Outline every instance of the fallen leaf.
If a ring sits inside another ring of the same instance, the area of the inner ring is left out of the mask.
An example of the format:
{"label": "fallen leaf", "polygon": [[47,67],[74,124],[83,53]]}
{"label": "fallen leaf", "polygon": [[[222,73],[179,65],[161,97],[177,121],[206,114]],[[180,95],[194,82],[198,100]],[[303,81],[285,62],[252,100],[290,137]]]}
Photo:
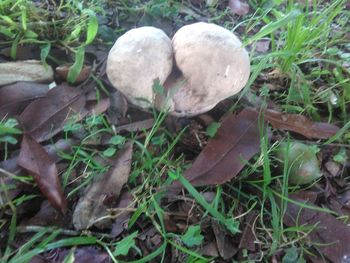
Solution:
{"label": "fallen leaf", "polygon": [[331,124],[320,122],[314,122],[304,116],[296,114],[288,114],[269,109],[264,112],[265,119],[270,122],[272,126],[276,129],[281,129],[291,131],[302,135],[308,138],[322,139],[326,139],[336,134],[340,130],[337,126]]}
{"label": "fallen leaf", "polygon": [[25,169],[29,174],[33,176],[41,191],[48,199],[48,200],[52,205],[54,207],[62,212],[64,212],[66,208],[66,200],[63,194],[60,184],[57,172],[56,164],[50,157],[43,147],[32,137],[28,134],[24,134],[22,140],[20,154],[17,160],[18,165]]}
{"label": "fallen leaf", "polygon": [[339,163],[332,161],[327,161],[324,165],[327,170],[330,174],[331,176],[336,177],[341,171],[341,165]]}
{"label": "fallen leaf", "polygon": [[37,100],[28,105],[20,116],[20,121],[26,132],[31,134],[36,141],[41,142],[51,138],[63,129],[64,125],[69,122],[76,122],[80,120],[88,114],[88,110],[84,107],[86,102],[85,94],[79,89],[65,85],[57,86],[49,91],[45,97]]}
{"label": "fallen leaf", "polygon": [[[16,60],[31,60],[36,59],[36,60],[40,59],[40,50],[37,45],[33,45],[35,44],[31,45],[18,45],[16,51]],[[11,53],[12,47],[10,46],[11,47],[3,48],[0,50],[0,54],[9,58],[11,58]]]}
{"label": "fallen leaf", "polygon": [[253,211],[248,214],[244,225],[245,225],[243,230],[242,233],[241,239],[239,245],[239,249],[246,249],[249,251],[255,252],[256,251],[255,242],[255,237],[254,220],[255,222],[257,215],[258,217],[258,211]]}
{"label": "fallen leaf", "polygon": [[246,15],[249,11],[249,5],[246,3],[239,0],[229,0],[229,1],[228,5],[231,10],[232,13],[241,16]]}
{"label": "fallen leaf", "polygon": [[[74,263],[106,263],[110,262],[110,258],[108,254],[105,250],[101,249],[96,246],[81,246],[74,249]],[[57,248],[41,254],[36,256],[35,261],[31,259],[30,263],[48,263],[69,262],[73,262],[67,259],[67,257],[71,251],[71,249],[61,248]]]}
{"label": "fallen leaf", "polygon": [[185,177],[195,186],[222,184],[234,178],[241,170],[245,166],[245,162],[251,159],[254,155],[258,153],[260,149],[260,137],[258,123],[259,113],[249,109],[245,109],[236,115],[230,115],[223,121],[214,138],[210,140],[189,169],[185,171]]}
{"label": "fallen leaf", "polygon": [[[346,260],[350,255],[350,227],[332,215],[327,213],[305,208],[293,203],[288,203],[288,205],[284,219],[284,223],[288,226],[292,227],[297,226],[311,226],[313,229],[309,235],[310,243],[328,259],[332,262],[348,262]],[[313,205],[315,199],[313,192],[300,192],[289,196],[293,200],[310,205]]]}
{"label": "fallen leaf", "polygon": [[123,95],[122,93],[117,90],[113,91],[115,92],[110,93],[109,98],[110,96],[111,104],[108,110],[108,115],[109,119],[112,124],[117,125],[119,124],[119,120],[125,116],[128,109],[128,105],[127,101]]}
{"label": "fallen leaf", "polygon": [[118,133],[124,131],[132,132],[136,132],[149,129],[153,127],[154,123],[154,119],[146,119],[148,120],[139,121],[128,124],[122,125],[116,128],[116,133]]}
{"label": "fallen leaf", "polygon": [[86,103],[85,107],[88,111],[89,113],[86,115],[98,115],[106,111],[110,107],[111,103],[110,98],[103,95],[98,99],[97,100],[96,92],[94,89],[86,94]]}
{"label": "fallen leaf", "polygon": [[[91,66],[85,65],[83,65],[83,67],[76,79],[74,83],[80,83],[88,79],[90,75],[91,71]],[[59,75],[62,79],[67,80],[69,70],[71,66],[72,65],[62,65],[57,67],[56,66],[55,72],[56,70],[57,75]]]}
{"label": "fallen leaf", "polygon": [[29,103],[36,99],[44,97],[48,90],[49,90],[49,86],[45,84],[41,84],[32,82],[17,82],[17,83],[0,88],[0,119],[6,116],[11,117],[20,114]]}
{"label": "fallen leaf", "polygon": [[68,228],[71,220],[71,218],[67,215],[62,216],[59,212],[52,207],[49,202],[45,200],[41,203],[40,209],[34,216],[27,220],[25,220],[21,222],[21,226],[26,226],[30,225],[39,226],[45,226],[52,227],[54,226],[59,227]]}
{"label": "fallen leaf", "polygon": [[107,215],[108,204],[105,204],[105,199],[111,196],[114,198],[118,197],[123,186],[127,182],[131,168],[132,151],[133,147],[131,142],[128,142],[123,149],[118,152],[115,158],[114,163],[115,163],[106,174],[102,175],[94,180],[92,184],[88,187],[83,195],[79,200],[75,208],[73,215],[73,223],[75,228],[79,230],[88,228],[94,225],[100,228],[105,228],[111,225],[112,221],[108,219],[100,220],[98,219]]}
{"label": "fallen leaf", "polygon": [[[0,189],[0,206],[14,199],[23,189],[24,183],[17,179],[13,179],[12,175],[18,175],[24,172],[22,168],[17,164],[18,155],[6,160],[0,162],[0,180],[4,186],[6,184],[6,188],[4,187]],[[58,154],[58,152],[62,153],[69,153],[73,145],[77,143],[77,141],[60,139],[55,144],[49,145],[44,146],[45,151],[46,151],[53,162],[57,162],[61,160],[61,158]]]}
{"label": "fallen leaf", "polygon": [[44,67],[41,62],[42,61],[36,60],[25,60],[27,61],[5,62],[0,64],[0,86],[10,84],[19,81],[24,81],[41,82],[48,83],[53,81],[53,70],[49,67]]}
{"label": "fallen leaf", "polygon": [[[126,210],[126,208],[130,208],[134,207],[133,198],[131,194],[127,192],[124,192],[121,196],[118,204],[116,208],[121,211],[116,217],[112,226],[111,234],[115,237],[119,236],[127,227],[127,224],[129,220],[131,212]],[[125,211],[122,210],[125,209]]]}
{"label": "fallen leaf", "polygon": [[257,40],[255,50],[259,53],[266,53],[269,49],[271,41],[270,39],[263,39],[258,41]]}
{"label": "fallen leaf", "polygon": [[[51,159],[55,162],[57,162],[61,160],[61,158],[58,153],[68,153],[71,151],[71,147],[77,143],[77,141],[71,139],[65,140],[66,139],[61,139],[56,142],[56,143],[49,145],[44,146],[45,151],[46,151]],[[20,174],[21,170],[17,163],[18,156],[13,156],[15,157],[0,162],[0,168],[1,168],[11,173],[16,175]],[[0,176],[2,175],[0,171]]]}
{"label": "fallen leaf", "polygon": [[232,238],[227,230],[220,225],[217,221],[213,220],[212,221],[212,228],[215,236],[217,248],[220,255],[224,260],[227,260],[231,258],[237,253],[238,249],[232,242]]}
{"label": "fallen leaf", "polygon": [[218,257],[219,255],[219,253],[215,241],[210,241],[210,242],[202,247],[201,247],[200,251],[202,255],[207,256],[214,257]]}

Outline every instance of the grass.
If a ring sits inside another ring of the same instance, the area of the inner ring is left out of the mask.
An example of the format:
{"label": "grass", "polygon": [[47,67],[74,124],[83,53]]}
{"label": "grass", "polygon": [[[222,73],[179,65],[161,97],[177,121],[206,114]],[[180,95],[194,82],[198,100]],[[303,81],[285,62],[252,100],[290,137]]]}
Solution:
{"label": "grass", "polygon": [[[70,263],[74,247],[90,244],[102,247],[109,255],[113,262],[117,262],[130,252],[140,259],[127,262],[147,262],[157,259],[165,262],[169,251],[176,251],[188,262],[211,262],[216,258],[203,256],[197,246],[188,241],[200,243],[207,220],[215,219],[233,235],[243,230],[239,220],[253,210],[258,212],[254,222],[255,227],[254,238],[259,247],[259,257],[266,261],[283,248],[286,252],[285,256],[301,258],[314,252],[306,238],[312,229],[303,226],[287,227],[282,222],[289,202],[296,202],[287,197],[301,188],[288,186],[289,171],[287,162],[282,172],[277,172],[275,152],[279,142],[272,144],[268,139],[268,127],[261,127],[261,154],[245,167],[237,181],[228,183],[222,186],[195,188],[182,175],[187,166],[187,157],[175,150],[190,129],[184,128],[176,135],[164,124],[167,117],[167,112],[153,112],[155,121],[153,127],[140,133],[131,133],[123,137],[115,137],[116,142],[100,147],[95,147],[89,143],[105,134],[116,136],[112,126],[104,115],[90,117],[77,124],[66,126],[64,138],[71,138],[76,130],[84,130],[86,135],[70,154],[61,153],[61,157],[68,165],[62,175],[63,185],[69,199],[74,200],[95,176],[105,173],[107,169],[99,160],[117,152],[126,139],[134,141],[133,168],[126,189],[133,194],[135,206],[126,231],[119,239],[110,239],[108,235],[85,232],[70,232],[66,229],[40,228],[24,229],[34,233],[26,243],[16,248],[11,245],[20,234],[17,219],[17,206],[30,200],[36,196],[23,196],[5,203],[0,207],[13,216],[1,218],[0,230],[8,229],[7,241],[1,256],[3,262],[26,262],[36,254],[62,247],[73,248],[65,260]],[[341,145],[349,144],[350,61],[350,47],[344,33],[350,31],[349,12],[343,8],[345,0],[327,1],[312,1],[312,5],[304,5],[299,1],[248,1],[253,11],[246,16],[237,18],[219,0],[216,5],[198,7],[187,1],[165,1],[161,0],[139,1],[77,1],[60,1],[51,12],[46,12],[45,4],[35,5],[32,1],[20,0],[5,0],[0,3],[0,47],[11,45],[11,57],[16,58],[16,50],[23,44],[31,44],[41,48],[41,60],[57,62],[62,59],[51,56],[53,48],[63,48],[72,57],[66,60],[72,63],[68,80],[73,83],[83,64],[86,48],[96,42],[109,47],[113,41],[101,41],[106,25],[99,25],[98,19],[109,16],[105,12],[113,6],[118,9],[118,22],[133,22],[139,25],[148,24],[156,25],[169,22],[176,27],[194,21],[200,16],[207,17],[209,21],[220,24],[233,31],[238,32],[245,45],[250,49],[252,72],[248,84],[230,111],[239,107],[241,98],[249,91],[265,99],[270,98],[286,112],[304,114],[315,120],[322,120],[338,123],[342,130],[335,136],[320,146],[324,147],[335,142]],[[164,186],[169,185],[174,180],[180,180],[187,192],[184,203],[193,205],[191,209],[202,215],[199,220],[188,220],[179,232],[168,231],[166,219],[171,213],[171,203],[166,206],[162,202]],[[161,245],[145,256],[135,241],[141,233],[139,226],[154,228],[161,237]],[[0,120],[0,140],[5,146],[5,160],[10,152],[8,145],[17,143],[14,135],[20,132],[11,120]],[[254,48],[260,40],[266,38],[270,40],[271,51],[266,54],[258,54]],[[126,31],[128,27],[119,26],[112,29],[113,36],[117,36]],[[214,200],[206,201],[201,192],[214,192]],[[253,257],[247,250],[243,257],[248,262],[252,262]],[[303,203],[297,203],[301,208],[318,209]],[[273,86],[260,88],[265,81]],[[77,178],[73,175],[77,169],[82,172]],[[196,228],[191,231],[186,227],[191,224]],[[96,86],[104,85],[96,78]],[[322,208],[322,212],[333,212]]]}

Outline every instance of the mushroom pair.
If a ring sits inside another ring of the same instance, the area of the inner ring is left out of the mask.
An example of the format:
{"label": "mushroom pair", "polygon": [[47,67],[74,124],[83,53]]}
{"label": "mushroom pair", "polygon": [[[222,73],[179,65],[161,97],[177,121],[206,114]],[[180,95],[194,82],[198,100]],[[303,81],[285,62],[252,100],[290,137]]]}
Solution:
{"label": "mushroom pair", "polygon": [[[249,56],[239,39],[230,31],[217,25],[200,22],[182,27],[177,31],[172,40],[161,30],[153,27],[142,27],[128,31],[118,39],[110,51],[107,62],[107,74],[112,84],[125,95],[130,102],[142,108],[154,106],[160,109],[166,106],[171,114],[177,116],[193,116],[210,110],[220,101],[237,93],[243,88],[249,78],[250,70]],[[165,87],[164,94],[160,94],[154,87],[157,83]]]}

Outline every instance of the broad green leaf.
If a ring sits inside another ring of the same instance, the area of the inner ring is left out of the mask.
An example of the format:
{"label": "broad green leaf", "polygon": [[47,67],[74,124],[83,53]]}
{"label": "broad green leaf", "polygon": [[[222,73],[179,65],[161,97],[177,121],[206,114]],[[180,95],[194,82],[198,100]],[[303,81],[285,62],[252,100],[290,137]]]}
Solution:
{"label": "broad green leaf", "polygon": [[0,34],[2,34],[9,38],[12,38],[10,39],[14,38],[15,34],[10,30],[9,29],[4,27],[5,26],[0,26]]}
{"label": "broad green leaf", "polygon": [[104,156],[107,157],[111,157],[115,154],[116,150],[115,148],[109,147],[111,148],[107,148],[103,153]]}
{"label": "broad green leaf", "polygon": [[85,53],[85,49],[84,47],[80,47],[77,51],[75,55],[75,61],[73,65],[71,66],[69,70],[67,79],[69,83],[74,83],[80,73],[83,66],[84,59]]}
{"label": "broad green leaf", "polygon": [[109,141],[110,144],[117,145],[124,144],[126,139],[125,138],[125,137],[118,135],[116,135],[112,137]]}
{"label": "broad green leaf", "polygon": [[18,129],[11,127],[10,127],[5,124],[5,125],[1,123],[0,124],[0,135],[9,134],[21,134],[21,131]]}
{"label": "broad green leaf", "polygon": [[25,32],[27,29],[27,14],[25,6],[23,6],[25,5],[21,6],[21,17],[22,27]]}
{"label": "broad green leaf", "polygon": [[12,41],[11,49],[10,54],[10,55],[12,59],[16,59],[17,52],[17,48],[20,38],[20,34],[17,34],[16,38]]}
{"label": "broad green leaf", "polygon": [[217,132],[218,128],[222,125],[221,124],[217,122],[213,122],[207,127],[206,132],[206,134],[210,137],[212,137],[210,138],[214,137]]}
{"label": "broad green leaf", "polygon": [[16,25],[16,23],[8,16],[6,16],[0,15],[0,19],[11,25]]}
{"label": "broad green leaf", "polygon": [[91,43],[94,39],[98,31],[98,21],[95,12],[89,9],[83,11],[89,15],[89,19],[87,29],[87,35],[85,43],[87,45]]}
{"label": "broad green leaf", "polygon": [[120,241],[117,244],[114,252],[113,253],[114,256],[116,257],[121,255],[126,256],[129,252],[130,249],[134,246],[135,246],[135,239],[137,236],[138,232],[137,231],[124,238]]}
{"label": "broad green leaf", "polygon": [[78,25],[71,33],[69,38],[67,39],[75,39],[79,38],[81,31],[82,28],[81,25]]}
{"label": "broad green leaf", "polygon": [[48,65],[46,61],[46,60],[51,48],[51,44],[50,42],[46,44],[42,46],[41,45],[41,49],[40,56],[41,60],[45,67],[48,67]]}
{"label": "broad green leaf", "polygon": [[[26,32],[25,30],[24,37],[25,37],[27,42],[30,41],[34,41],[38,38],[38,34],[31,30],[27,30]],[[31,39],[33,40],[30,40]]]}
{"label": "broad green leaf", "polygon": [[201,230],[199,225],[195,225],[197,226],[190,226],[186,232],[182,237],[181,239],[184,244],[188,247],[190,247],[197,246],[201,244],[205,236],[201,235]]}

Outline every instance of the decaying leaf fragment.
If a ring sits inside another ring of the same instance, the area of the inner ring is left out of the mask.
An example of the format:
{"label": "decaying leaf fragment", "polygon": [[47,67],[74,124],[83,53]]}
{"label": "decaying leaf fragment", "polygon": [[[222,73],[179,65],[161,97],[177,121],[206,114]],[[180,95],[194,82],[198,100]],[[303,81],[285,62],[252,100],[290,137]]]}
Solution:
{"label": "decaying leaf fragment", "polygon": [[131,168],[131,163],[133,146],[131,142],[128,142],[123,149],[119,151],[114,160],[114,164],[107,173],[97,178],[93,182],[82,195],[75,208],[73,215],[73,222],[74,226],[77,230],[86,229],[94,225],[100,228],[104,228],[110,226],[112,222],[108,219],[98,220],[108,215],[107,206],[104,202],[105,198],[111,197],[116,198],[118,197],[123,186],[128,180]]}
{"label": "decaying leaf fragment", "polygon": [[43,147],[29,134],[24,134],[21,146],[20,154],[17,160],[18,165],[25,169],[29,173],[33,176],[41,191],[47,198],[51,205],[62,212],[64,212],[66,208],[66,200],[63,194],[60,184],[57,172],[56,164],[50,157]]}
{"label": "decaying leaf fragment", "polygon": [[258,123],[259,114],[256,111],[248,109],[244,109],[239,114],[230,116],[225,119],[218,130],[216,136],[212,139],[210,141],[196,159],[192,166],[185,173],[185,177],[195,186],[222,184],[234,178],[241,170],[245,166],[245,162],[249,160],[260,151],[260,137]]}

